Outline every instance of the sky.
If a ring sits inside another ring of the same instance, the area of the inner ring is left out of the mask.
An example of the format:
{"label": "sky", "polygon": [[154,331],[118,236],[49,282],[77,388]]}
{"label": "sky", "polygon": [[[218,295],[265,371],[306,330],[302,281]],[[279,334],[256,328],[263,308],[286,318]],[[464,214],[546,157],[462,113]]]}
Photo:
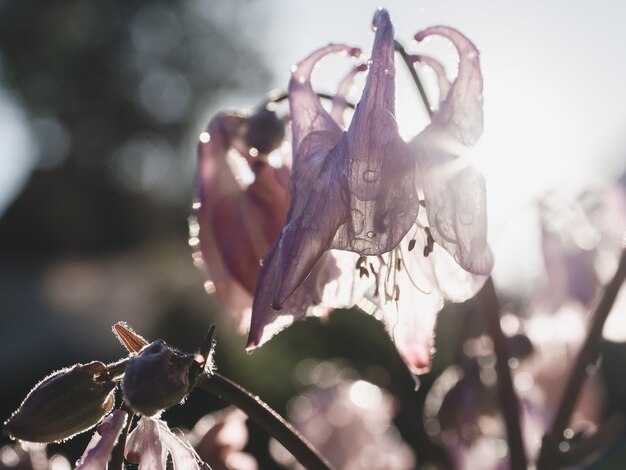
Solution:
{"label": "sky", "polygon": [[[373,36],[370,26],[374,11],[381,5],[389,10],[399,40],[412,52],[426,52],[443,60],[453,78],[457,59],[453,47],[443,39],[434,38],[418,46],[411,39],[417,31],[434,24],[454,26],[465,34],[479,47],[485,84],[485,134],[470,156],[487,177],[490,232],[497,258],[496,272],[511,272],[515,266],[532,271],[537,265],[529,261],[529,253],[515,248],[522,244],[532,247],[532,230],[525,230],[534,216],[531,209],[537,198],[549,189],[571,194],[586,185],[618,177],[626,162],[626,86],[626,29],[622,26],[626,13],[626,2],[602,0],[593,3],[567,0],[513,2],[428,0],[417,1],[325,0],[251,0],[242,4],[240,23],[243,27],[242,36],[251,38],[273,74],[272,87],[285,89],[289,75],[289,67],[317,48],[330,42],[343,42],[362,47],[365,58],[369,57]],[[28,122],[14,97],[0,92],[0,214],[20,190],[36,162],[37,149],[30,144]],[[401,133],[408,139],[428,123],[423,108],[402,64],[397,65],[397,117]],[[323,63],[313,80],[321,91],[329,91],[351,64],[345,57]],[[246,98],[244,91],[238,95],[224,96],[219,103],[219,107],[239,105]],[[232,9],[219,2],[211,4],[213,15],[232,14]],[[429,71],[422,71],[426,87],[434,97],[435,82]],[[356,102],[360,91],[356,89],[353,97]]]}

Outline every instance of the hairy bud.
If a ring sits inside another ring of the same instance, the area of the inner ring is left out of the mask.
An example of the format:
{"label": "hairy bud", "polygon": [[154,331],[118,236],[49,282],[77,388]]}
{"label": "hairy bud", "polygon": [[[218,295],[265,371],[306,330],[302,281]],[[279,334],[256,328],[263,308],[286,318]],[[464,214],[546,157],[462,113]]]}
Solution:
{"label": "hairy bud", "polygon": [[78,364],[50,375],[32,389],[18,409],[5,423],[4,431],[13,438],[33,442],[47,443],[67,439],[96,425],[113,408],[114,402],[113,390],[116,384],[104,375],[106,368],[103,363],[95,361],[84,365]]}
{"label": "hairy bud", "polygon": [[182,353],[171,348],[163,340],[157,340],[143,348],[140,353],[130,359],[127,363],[123,383],[124,396],[127,403],[133,410],[147,416],[155,415],[160,411],[180,403],[186,396],[190,387],[189,373],[192,366],[196,364],[195,355]]}

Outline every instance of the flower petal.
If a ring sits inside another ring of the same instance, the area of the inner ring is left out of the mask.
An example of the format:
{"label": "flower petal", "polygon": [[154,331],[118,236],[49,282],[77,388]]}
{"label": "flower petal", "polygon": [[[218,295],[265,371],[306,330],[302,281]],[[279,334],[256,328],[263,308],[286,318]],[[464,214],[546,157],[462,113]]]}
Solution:
{"label": "flower petal", "polygon": [[446,97],[433,117],[431,123],[410,144],[417,156],[421,172],[421,182],[424,192],[426,211],[432,235],[436,242],[446,249],[460,266],[473,274],[488,275],[493,267],[493,257],[487,243],[486,188],[484,178],[480,172],[460,158],[470,145],[474,144],[483,131],[482,82],[477,48],[457,30],[437,25],[419,33],[414,37],[419,41],[430,35],[436,34],[444,36],[451,40],[459,52],[459,72]]}
{"label": "flower petal", "polygon": [[448,79],[443,65],[438,61],[430,56],[418,54],[408,55],[409,60],[412,64],[416,62],[430,67],[436,74],[439,91],[439,102],[443,102],[448,95],[451,85],[450,81]]}
{"label": "flower petal", "polygon": [[344,113],[347,106],[347,102],[346,98],[352,87],[355,76],[359,73],[367,70],[367,64],[360,64],[350,70],[340,83],[334,96],[332,102],[331,115],[335,121],[342,129],[345,128],[344,121]]}
{"label": "flower petal", "polygon": [[322,106],[319,98],[313,90],[311,83],[311,74],[316,64],[324,57],[332,53],[342,52],[355,56],[360,55],[360,49],[341,44],[329,44],[328,46],[318,49],[294,67],[288,89],[292,124],[292,137],[294,158],[296,158],[297,150],[303,138],[311,132],[323,130],[340,133],[341,129],[328,112]]}
{"label": "flower petal", "polygon": [[435,26],[426,29],[416,34],[415,38],[418,42],[431,35],[439,35],[447,38],[453,43],[459,54],[459,63],[457,76],[448,92],[445,100],[433,117],[433,124],[445,126],[448,132],[466,146],[473,145],[483,133],[483,82],[479,60],[479,52],[475,45],[461,33],[453,28],[442,26]]}
{"label": "flower petal", "polygon": [[394,31],[387,10],[377,10],[373,21],[376,32],[368,76],[363,93],[347,132],[346,153],[347,174],[349,214],[348,223],[338,232],[333,241],[333,248],[353,251],[366,255],[376,255],[390,251],[397,246],[413,224],[417,216],[419,205],[413,182],[414,162],[409,149],[399,135],[394,115],[395,77],[394,48]]}
{"label": "flower petal", "polygon": [[139,463],[139,470],[165,470],[167,454],[161,443],[159,427],[156,419],[143,416],[138,422],[135,428],[128,437],[125,449],[125,453],[126,459],[133,463]]}
{"label": "flower petal", "polygon": [[112,451],[126,422],[128,416],[126,412],[120,410],[116,410],[104,419],[99,428],[104,428],[101,434],[97,431],[76,466],[76,470],[100,470],[106,468],[108,462],[111,458]]}
{"label": "flower petal", "polygon": [[200,470],[197,455],[189,443],[183,441],[172,432],[166,422],[158,419],[159,432],[162,443],[167,449],[171,456],[174,470]]}

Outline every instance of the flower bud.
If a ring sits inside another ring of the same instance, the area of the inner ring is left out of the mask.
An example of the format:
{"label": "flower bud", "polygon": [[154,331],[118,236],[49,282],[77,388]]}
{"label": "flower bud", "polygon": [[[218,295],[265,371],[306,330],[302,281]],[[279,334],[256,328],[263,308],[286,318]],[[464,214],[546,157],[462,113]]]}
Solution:
{"label": "flower bud", "polygon": [[115,382],[101,376],[106,369],[103,363],[95,361],[84,365],[80,364],[54,373],[35,386],[27,396],[16,412],[5,422],[4,431],[13,438],[33,442],[47,443],[67,439],[96,425],[114,407],[114,394]]}
{"label": "flower bud", "polygon": [[130,359],[127,363],[123,383],[124,396],[127,403],[133,410],[147,416],[151,416],[162,410],[180,403],[186,396],[190,387],[189,374],[191,367],[195,362],[195,355],[182,353],[174,350],[161,340],[157,340],[143,348],[140,353]]}
{"label": "flower bud", "polygon": [[281,145],[284,138],[285,132],[284,124],[278,117],[274,111],[269,110],[265,107],[263,107],[248,119],[247,130],[245,136],[245,140],[247,145],[258,150],[259,154],[267,154]]}

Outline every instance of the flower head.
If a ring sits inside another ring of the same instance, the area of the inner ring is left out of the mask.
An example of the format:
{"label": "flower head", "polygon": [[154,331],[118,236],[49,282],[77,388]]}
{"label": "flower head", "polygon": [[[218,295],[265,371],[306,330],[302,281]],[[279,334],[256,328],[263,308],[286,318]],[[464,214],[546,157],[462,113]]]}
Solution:
{"label": "flower head", "polygon": [[[286,186],[288,171],[284,166],[276,168],[268,163],[267,155],[281,144],[285,127],[273,112],[263,108],[251,116],[234,113],[221,113],[211,120],[206,131],[201,134],[199,145],[199,168],[197,220],[190,228],[192,239],[199,243],[200,251],[196,256],[201,257],[210,272],[212,282],[211,286],[227,307],[245,323],[244,311],[250,307],[260,268],[259,263],[279,233],[286,216],[289,199]],[[253,175],[253,181],[244,181],[237,164],[247,167],[247,173]]]}
{"label": "flower head", "polygon": [[413,164],[409,148],[399,136],[394,116],[394,35],[388,12],[379,9],[374,18],[376,35],[365,89],[347,131],[343,132],[333,118],[321,105],[311,86],[310,76],[316,62],[329,53],[338,52],[356,53],[355,49],[342,45],[330,45],[316,51],[295,67],[289,86],[289,94],[293,133],[293,164],[290,182],[291,204],[287,221],[280,237],[264,260],[253,306],[250,345],[257,344],[265,327],[278,317],[269,308],[290,310],[289,298],[310,275],[325,253],[332,249],[346,250],[363,255],[376,255],[387,252],[397,246],[416,219],[419,205],[413,182]]}

